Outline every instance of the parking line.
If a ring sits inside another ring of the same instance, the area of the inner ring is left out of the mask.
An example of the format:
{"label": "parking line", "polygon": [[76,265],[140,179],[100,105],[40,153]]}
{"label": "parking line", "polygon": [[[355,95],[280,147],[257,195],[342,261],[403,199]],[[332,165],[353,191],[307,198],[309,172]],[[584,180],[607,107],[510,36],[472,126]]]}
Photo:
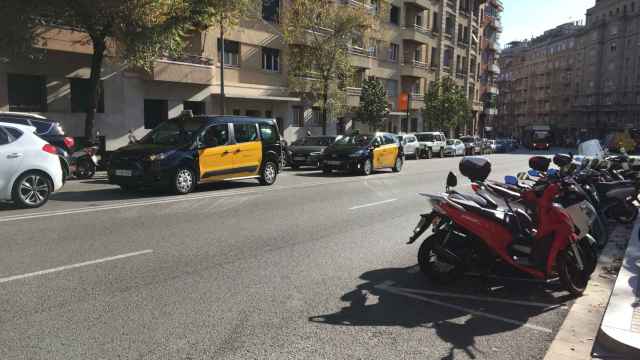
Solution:
{"label": "parking line", "polygon": [[384,285],[379,285],[375,288],[398,295],[400,295],[419,300],[463,312],[468,314],[487,318],[525,327],[535,330],[547,333],[552,333],[552,330],[550,329],[520,321],[480,311],[475,310],[452,304],[428,298],[415,294],[399,290],[395,288]]}
{"label": "parking line", "polygon": [[414,293],[437,296],[465,299],[482,301],[487,302],[493,302],[511,304],[538,307],[549,309],[564,307],[567,305],[563,304],[555,304],[518,300],[514,300],[484,296],[478,296],[446,292],[432,291],[428,290],[404,288],[394,287],[394,289]]}
{"label": "parking line", "polygon": [[153,250],[144,250],[135,252],[123,254],[115,256],[99,259],[53,268],[30,273],[1,278],[0,279],[0,283],[4,283],[12,281],[43,275],[86,266],[91,265],[107,262],[140,255],[148,254],[153,252]]}
{"label": "parking line", "polygon": [[394,198],[395,199],[391,199],[373,203],[356,206],[349,208],[349,210],[354,210],[369,207],[380,205],[396,201],[398,200]]}

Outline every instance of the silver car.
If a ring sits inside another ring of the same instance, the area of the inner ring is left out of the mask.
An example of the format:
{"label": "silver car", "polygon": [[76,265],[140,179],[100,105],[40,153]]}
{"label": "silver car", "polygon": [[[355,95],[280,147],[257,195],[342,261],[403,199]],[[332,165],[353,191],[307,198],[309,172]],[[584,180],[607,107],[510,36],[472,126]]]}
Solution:
{"label": "silver car", "polygon": [[447,139],[445,150],[444,149],[445,156],[464,156],[465,154],[465,145],[461,140],[457,139],[449,139],[448,141]]}
{"label": "silver car", "polygon": [[415,135],[408,134],[410,135],[398,135],[397,137],[403,147],[405,157],[409,157],[416,158],[418,157],[419,145],[420,145]]}

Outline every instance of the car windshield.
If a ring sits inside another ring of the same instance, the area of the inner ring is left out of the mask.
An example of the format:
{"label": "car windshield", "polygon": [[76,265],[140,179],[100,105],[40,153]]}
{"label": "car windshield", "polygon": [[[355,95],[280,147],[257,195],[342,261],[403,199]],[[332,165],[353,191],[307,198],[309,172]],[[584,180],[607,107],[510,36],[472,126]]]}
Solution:
{"label": "car windshield", "polygon": [[455,143],[455,141],[453,140],[447,140],[446,144],[449,145],[454,145]]}
{"label": "car windshield", "polygon": [[161,123],[138,142],[142,144],[165,145],[186,145],[193,142],[198,131],[202,126],[202,122],[193,120],[174,119]]}
{"label": "car windshield", "polygon": [[336,141],[335,143],[339,145],[366,145],[370,143],[374,137],[375,136],[367,135],[350,135],[348,136],[344,136],[337,140]]}
{"label": "car windshield", "polygon": [[333,143],[334,140],[332,138],[316,137],[309,137],[305,138],[299,139],[292,144],[295,146],[327,146]]}
{"label": "car windshield", "polygon": [[425,142],[429,142],[434,140],[434,135],[432,134],[417,134],[416,136],[418,140],[418,141]]}

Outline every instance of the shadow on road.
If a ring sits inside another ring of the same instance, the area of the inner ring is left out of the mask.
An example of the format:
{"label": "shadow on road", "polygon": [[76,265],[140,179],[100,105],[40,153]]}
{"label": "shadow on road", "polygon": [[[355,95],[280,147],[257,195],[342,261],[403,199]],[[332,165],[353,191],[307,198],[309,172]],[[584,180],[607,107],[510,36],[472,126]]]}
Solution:
{"label": "shadow on road", "polygon": [[[553,289],[537,284],[518,284],[517,288],[511,289],[503,283],[504,289],[489,294],[494,284],[468,277],[446,288],[433,286],[422,274],[410,270],[414,267],[382,269],[366,272],[359,278],[365,281],[355,289],[343,295],[340,299],[349,304],[335,313],[309,317],[309,321],[322,324],[344,326],[397,326],[405,328],[421,328],[430,329],[443,341],[450,344],[450,351],[441,358],[445,360],[454,359],[454,350],[463,350],[469,358],[475,359],[477,354],[483,352],[476,347],[476,338],[483,336],[512,331],[522,327],[529,319],[552,309],[540,307],[478,301],[447,296],[421,295],[417,293],[392,292],[388,289],[413,289],[494,298],[542,302],[554,305],[564,304],[570,297],[553,295]],[[503,321],[490,316],[494,314],[513,321]],[[469,316],[462,324],[459,318],[463,316]],[[424,301],[425,297],[435,302]],[[388,287],[384,284],[393,284]]]}

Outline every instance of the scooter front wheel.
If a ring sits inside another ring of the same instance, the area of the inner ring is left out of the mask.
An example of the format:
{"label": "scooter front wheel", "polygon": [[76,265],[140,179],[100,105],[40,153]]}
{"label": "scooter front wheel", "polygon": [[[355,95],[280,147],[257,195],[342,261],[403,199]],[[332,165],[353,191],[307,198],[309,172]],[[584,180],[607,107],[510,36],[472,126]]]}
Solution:
{"label": "scooter front wheel", "polygon": [[425,240],[420,247],[418,255],[418,261],[421,271],[433,282],[440,284],[452,283],[459,279],[464,273],[464,262],[449,249],[443,246],[448,234],[447,232],[437,232]]}
{"label": "scooter front wheel", "polygon": [[[575,254],[572,246],[569,246],[559,254],[557,262],[557,270],[559,274],[560,281],[563,286],[567,290],[573,295],[578,296],[582,295],[586,287],[590,277],[590,269],[594,266],[592,262],[594,260],[587,251],[581,250],[579,246],[576,247],[581,254]],[[579,256],[583,263],[583,267],[581,270],[576,256]]]}

